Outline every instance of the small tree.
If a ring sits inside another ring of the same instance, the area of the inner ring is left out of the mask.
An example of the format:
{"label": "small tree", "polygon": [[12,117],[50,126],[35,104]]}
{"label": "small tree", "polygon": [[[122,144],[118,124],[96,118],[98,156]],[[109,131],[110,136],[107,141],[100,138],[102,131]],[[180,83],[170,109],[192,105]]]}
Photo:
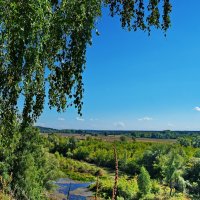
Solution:
{"label": "small tree", "polygon": [[96,189],[95,200],[98,200],[98,196],[99,186],[99,177],[103,176],[103,170],[99,169],[95,174],[97,178],[96,181]]}
{"label": "small tree", "polygon": [[170,196],[172,196],[172,193],[173,189],[177,189],[182,192],[184,191],[185,187],[185,182],[182,176],[183,176],[183,174],[184,158],[179,154],[181,153],[177,150],[172,150],[168,155],[164,155],[160,157],[159,161],[162,171],[162,173],[164,177],[164,179],[170,188]]}
{"label": "small tree", "polygon": [[116,200],[117,196],[117,189],[119,176],[118,175],[119,170],[118,167],[118,157],[116,148],[116,144],[114,144],[114,150],[115,164],[115,180],[113,188],[112,196],[112,200]]}
{"label": "small tree", "polygon": [[151,188],[151,181],[150,176],[148,172],[145,168],[146,167],[141,167],[141,171],[138,177],[138,185],[140,193],[144,196],[146,195],[150,192]]}
{"label": "small tree", "polygon": [[121,137],[120,135],[120,141],[122,142],[126,142],[128,140],[126,136],[122,135]]}

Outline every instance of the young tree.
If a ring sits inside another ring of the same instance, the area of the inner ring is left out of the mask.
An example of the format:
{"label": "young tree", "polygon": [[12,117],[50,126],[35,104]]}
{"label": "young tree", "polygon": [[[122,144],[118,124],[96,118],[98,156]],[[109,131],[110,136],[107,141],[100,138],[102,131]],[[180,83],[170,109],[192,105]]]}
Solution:
{"label": "young tree", "polygon": [[115,177],[113,189],[112,194],[112,200],[116,200],[117,198],[117,191],[118,183],[119,175],[118,177],[119,172],[118,165],[118,157],[117,153],[116,144],[114,144],[114,150],[115,164]]}
{"label": "young tree", "polygon": [[126,142],[128,140],[127,136],[122,135],[121,137],[120,135],[120,141],[122,142]]}
{"label": "young tree", "polygon": [[168,155],[164,155],[161,157],[160,158],[160,164],[164,178],[167,184],[169,185],[170,189],[170,196],[172,196],[172,190],[175,188],[183,192],[185,188],[185,181],[183,178],[183,167],[184,161],[183,157],[179,154],[179,152],[175,150],[171,150]]}
{"label": "young tree", "polygon": [[151,189],[151,181],[150,176],[148,172],[145,168],[146,167],[141,167],[141,171],[138,177],[138,185],[140,192],[143,196],[147,195],[149,193]]}

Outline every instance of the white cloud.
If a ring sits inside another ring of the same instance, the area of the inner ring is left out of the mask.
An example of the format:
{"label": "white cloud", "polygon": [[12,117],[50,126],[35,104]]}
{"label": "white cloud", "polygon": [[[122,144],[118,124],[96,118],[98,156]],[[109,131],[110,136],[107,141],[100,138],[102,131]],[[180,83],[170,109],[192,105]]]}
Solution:
{"label": "white cloud", "polygon": [[120,128],[125,128],[125,123],[121,121],[117,122],[115,122],[114,125],[115,127]]}
{"label": "white cloud", "polygon": [[166,124],[170,127],[174,127],[174,124],[170,123]]}
{"label": "white cloud", "polygon": [[76,120],[79,121],[84,121],[84,119],[79,117],[76,117]]}
{"label": "white cloud", "polygon": [[154,119],[150,117],[142,117],[144,118],[139,118],[138,121],[150,121]]}
{"label": "white cloud", "polygon": [[200,111],[200,106],[199,108],[198,106],[194,108],[194,110],[199,111]]}
{"label": "white cloud", "polygon": [[93,121],[98,121],[98,119],[96,118],[91,118],[88,120]]}
{"label": "white cloud", "polygon": [[60,117],[59,116],[58,121],[65,121],[65,118]]}

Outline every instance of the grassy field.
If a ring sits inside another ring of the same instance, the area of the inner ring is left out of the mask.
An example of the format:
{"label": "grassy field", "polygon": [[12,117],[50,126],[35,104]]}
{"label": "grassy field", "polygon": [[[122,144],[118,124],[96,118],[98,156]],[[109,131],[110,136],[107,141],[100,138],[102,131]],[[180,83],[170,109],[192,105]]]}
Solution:
{"label": "grassy field", "polygon": [[[74,137],[80,140],[86,140],[88,138],[97,139],[110,142],[119,141],[121,140],[121,136],[124,136],[122,135],[106,135],[108,136],[100,135],[95,136],[88,134],[75,134],[59,133],[55,133],[63,137]],[[143,142],[160,143],[176,143],[177,140],[175,139],[165,139],[149,138],[137,138],[133,139],[130,137],[126,136],[126,140],[129,141],[139,142]]]}
{"label": "grassy field", "polygon": [[148,142],[163,143],[176,143],[177,140],[175,139],[161,139],[147,138],[137,138],[136,141],[139,142]]}

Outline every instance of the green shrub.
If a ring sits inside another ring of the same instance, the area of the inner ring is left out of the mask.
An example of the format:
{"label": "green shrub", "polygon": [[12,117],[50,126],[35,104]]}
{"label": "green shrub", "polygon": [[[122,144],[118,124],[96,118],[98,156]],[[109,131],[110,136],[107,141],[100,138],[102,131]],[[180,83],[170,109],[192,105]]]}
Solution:
{"label": "green shrub", "polygon": [[[124,177],[120,177],[118,184],[117,193],[117,199],[126,199],[124,200],[136,199],[138,190],[137,181],[135,178],[129,180],[127,176],[122,176]],[[114,182],[114,178],[106,177],[102,177],[104,178],[100,178],[99,187],[99,191],[102,197],[106,198],[104,199],[109,199],[112,195],[113,186]],[[96,190],[95,185],[94,183],[91,187],[92,190]]]}
{"label": "green shrub", "polygon": [[[7,143],[2,139],[0,142],[4,150],[5,151],[0,151],[1,156],[0,157],[0,163],[2,167],[0,170],[0,175],[5,178],[12,174],[12,180],[7,187],[9,190],[13,191],[15,197],[21,200],[25,199],[36,200],[41,199],[39,200],[46,199],[44,192],[49,185],[48,183],[52,180],[59,176],[59,164],[56,160],[55,156],[48,153],[48,149],[44,148],[44,137],[42,137],[37,129],[32,127],[29,127],[23,130],[20,130],[17,125],[13,125],[12,129],[5,127],[1,126],[1,135],[7,136],[9,143]],[[12,135],[9,131],[13,130]]]}
{"label": "green shrub", "polygon": [[151,192],[154,194],[159,194],[161,191],[161,187],[159,183],[155,180],[152,180],[151,184],[152,182]]}
{"label": "green shrub", "polygon": [[150,176],[147,170],[143,167],[141,167],[141,171],[138,177],[138,185],[140,192],[142,195],[143,196],[148,195],[146,194],[150,193],[151,187],[151,183]]}

